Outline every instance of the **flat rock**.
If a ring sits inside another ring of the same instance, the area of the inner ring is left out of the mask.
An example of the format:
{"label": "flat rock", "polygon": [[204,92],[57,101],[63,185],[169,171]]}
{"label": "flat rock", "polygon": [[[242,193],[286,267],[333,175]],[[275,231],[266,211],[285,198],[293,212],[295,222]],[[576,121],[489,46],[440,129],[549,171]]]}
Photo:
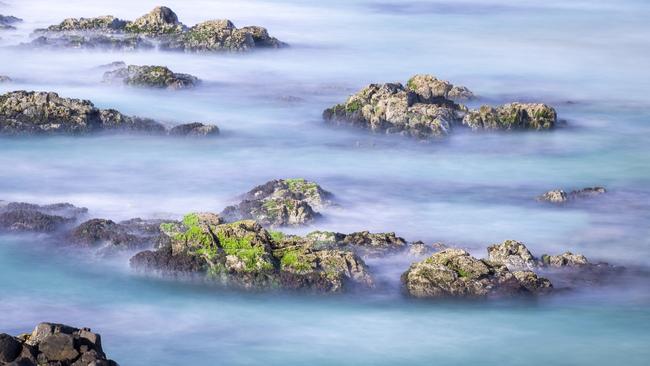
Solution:
{"label": "flat rock", "polygon": [[188,74],[174,73],[169,68],[162,66],[144,66],[131,65],[105,72],[102,79],[106,83],[118,83],[130,86],[146,88],[157,88],[177,90],[180,89],[187,89],[195,87],[199,82],[198,78]]}

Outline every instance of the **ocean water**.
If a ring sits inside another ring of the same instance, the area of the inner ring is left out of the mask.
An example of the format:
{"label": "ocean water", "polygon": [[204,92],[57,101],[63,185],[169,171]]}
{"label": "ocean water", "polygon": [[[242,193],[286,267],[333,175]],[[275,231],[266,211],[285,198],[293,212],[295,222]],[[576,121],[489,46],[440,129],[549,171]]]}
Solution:
{"label": "ocean water", "polygon": [[[150,52],[39,51],[0,47],[0,73],[13,77],[14,83],[0,85],[0,92],[23,89],[54,91],[63,96],[88,99],[100,107],[159,120],[169,125],[195,121],[216,123],[223,133],[217,139],[199,140],[136,136],[67,137],[0,139],[0,199],[45,203],[64,201],[89,208],[91,216],[118,219],[137,217],[179,217],[189,211],[219,211],[247,190],[272,178],[301,177],[313,180],[335,194],[341,206],[324,211],[326,219],[312,227],[289,230],[300,234],[314,229],[392,231],[408,240],[441,241],[484,257],[486,246],[509,238],[525,242],[534,254],[576,251],[592,259],[643,269],[650,265],[650,41],[650,4],[644,1],[418,1],[205,1],[166,1],[188,26],[206,19],[229,18],[238,26],[255,24],[267,27],[272,35],[292,45],[287,49],[240,54],[202,55]],[[476,364],[531,365],[647,365],[650,361],[650,288],[647,277],[628,277],[612,286],[588,288],[535,301],[473,303],[408,301],[400,294],[397,279],[411,261],[400,257],[370,262],[372,270],[391,284],[375,294],[318,297],[283,294],[245,294],[139,276],[128,269],[128,256],[109,259],[73,252],[42,236],[0,236],[0,332],[25,332],[42,320],[90,327],[102,334],[106,352],[123,365],[219,364],[462,365]],[[405,81],[416,73],[430,73],[473,90],[483,102],[540,101],[553,105],[568,126],[549,133],[477,134],[459,131],[444,141],[426,143],[323,124],[320,113],[370,82]],[[0,13],[25,18],[16,31],[1,32],[0,46],[11,46],[28,40],[32,30],[72,17],[112,14],[130,20],[161,4],[147,1],[68,1],[63,4],[37,0],[4,1]],[[202,78],[203,86],[191,91],[151,91],[103,85],[98,65],[120,60],[133,64],[159,64]],[[561,208],[537,203],[533,197],[553,188],[573,189],[596,185],[608,187],[608,195]]]}

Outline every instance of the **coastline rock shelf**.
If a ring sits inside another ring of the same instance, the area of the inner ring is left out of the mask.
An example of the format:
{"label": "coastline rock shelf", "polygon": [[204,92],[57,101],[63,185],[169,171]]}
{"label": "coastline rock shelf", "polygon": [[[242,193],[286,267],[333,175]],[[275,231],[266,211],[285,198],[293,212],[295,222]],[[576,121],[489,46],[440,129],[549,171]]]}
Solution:
{"label": "coastline rock shelf", "polygon": [[242,52],[257,49],[282,48],[288,45],[269,35],[265,28],[257,26],[249,26],[238,28],[229,20],[225,19],[208,21],[189,27],[180,22],[176,14],[169,8],[162,6],[154,9],[149,13],[133,21],[125,21],[112,16],[104,16],[93,18],[68,18],[59,24],[35,31],[35,38],[27,45],[36,47],[129,50],[156,49],[171,51],[200,52],[221,52],[225,51]]}
{"label": "coastline rock shelf", "polygon": [[[168,132],[164,125],[151,119],[127,116],[113,109],[97,109],[91,101],[59,97],[58,93],[48,92],[16,91],[0,95],[0,135],[53,135],[57,134],[76,135],[82,135],[105,132],[135,132],[151,134],[164,134]],[[192,124],[187,128],[177,127],[171,131],[173,135],[180,135],[183,131],[188,135],[213,135],[219,131],[216,126],[197,124]]]}
{"label": "coastline rock shelf", "polygon": [[22,334],[15,337],[8,334],[0,333],[0,365],[38,366],[85,366],[89,365],[98,366],[119,366],[116,362],[107,358],[102,348],[100,335],[92,332],[89,328],[78,329],[67,325],[50,323],[39,323],[32,333]]}
{"label": "coastline rock shelf", "polygon": [[172,72],[169,68],[162,66],[146,66],[128,65],[130,66],[121,67],[117,69],[105,72],[103,76],[103,82],[109,84],[113,84],[117,83],[135,87],[148,88],[172,89],[172,90],[193,88],[200,82],[198,78],[192,75]]}
{"label": "coastline rock shelf", "polygon": [[325,110],[322,117],[329,123],[345,123],[383,133],[396,133],[420,139],[439,138],[449,135],[456,128],[465,127],[474,130],[548,130],[554,128],[557,122],[557,112],[548,105],[536,103],[512,103],[494,107],[485,105],[476,110],[471,110],[457,101],[475,99],[473,93],[463,86],[455,86],[448,82],[440,80],[430,75],[416,75],[409,80],[405,86],[399,83],[371,84],[349,98],[346,102]]}

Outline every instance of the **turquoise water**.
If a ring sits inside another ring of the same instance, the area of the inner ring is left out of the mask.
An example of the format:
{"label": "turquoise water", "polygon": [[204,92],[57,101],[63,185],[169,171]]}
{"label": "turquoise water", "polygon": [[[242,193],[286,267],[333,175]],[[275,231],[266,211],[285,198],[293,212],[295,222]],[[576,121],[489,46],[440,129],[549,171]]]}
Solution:
{"label": "turquoise water", "polygon": [[[394,231],[408,240],[440,241],[464,247],[483,257],[486,245],[512,238],[525,242],[534,253],[573,251],[616,264],[645,267],[650,264],[650,90],[649,4],[644,1],[523,1],[515,3],[497,0],[457,2],[289,1],[167,1],[188,25],[209,18],[229,17],[239,26],[254,24],[267,26],[271,34],[292,44],[290,49],[241,55],[203,56],[149,52],[127,53],[21,51],[0,47],[0,73],[12,76],[14,84],[0,84],[0,92],[18,89],[57,91],[63,96],[91,99],[96,105],[161,120],[170,125],[194,121],[217,123],[223,133],[218,139],[201,141],[127,136],[76,138],[0,139],[0,199],[46,203],[64,201],[88,207],[93,216],[123,219],[134,217],[176,217],[194,210],[219,211],[253,186],[278,177],[306,177],[335,193],[342,207],[325,211],[327,219],[313,227],[294,230],[301,233],[312,229]],[[536,301],[474,304],[410,302],[401,297],[395,278],[408,267],[409,258],[393,258],[369,263],[380,278],[388,278],[390,286],[376,294],[322,297],[228,293],[209,287],[137,276],[128,269],[128,256],[110,259],[70,251],[42,237],[0,236],[0,332],[24,332],[43,320],[91,327],[102,334],[108,354],[124,365],[368,364],[641,365],[649,364],[650,289],[646,278],[627,278],[616,286],[593,288]],[[323,125],[320,112],[370,82],[403,81],[415,73],[430,73],[468,87],[490,103],[533,99],[553,104],[568,127],[549,133],[497,134],[457,133],[445,142],[425,143]],[[31,29],[58,22],[65,17],[110,14],[132,19],[157,5],[123,1],[68,1],[65,5],[34,0],[10,2],[0,11],[26,19],[16,32],[2,33],[1,46],[25,41]],[[201,89],[173,93],[114,88],[99,84],[102,72],[94,67],[117,60],[135,64],[166,64],[175,71],[195,74],[205,81]],[[610,192],[600,199],[561,208],[537,204],[532,198],[552,188],[573,189],[595,185],[605,185]]]}

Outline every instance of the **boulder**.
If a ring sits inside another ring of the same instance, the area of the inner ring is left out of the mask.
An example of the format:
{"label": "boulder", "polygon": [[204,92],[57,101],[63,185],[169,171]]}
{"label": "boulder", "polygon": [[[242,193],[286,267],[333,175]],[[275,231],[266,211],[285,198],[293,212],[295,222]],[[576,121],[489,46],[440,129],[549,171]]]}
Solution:
{"label": "boulder", "polygon": [[316,248],[332,248],[348,250],[352,251],[363,257],[375,257],[393,253],[401,252],[409,248],[408,243],[403,238],[396,236],[395,232],[383,233],[372,233],[365,231],[346,234],[331,232],[316,231],[308,234],[306,236],[312,246]]}
{"label": "boulder", "polygon": [[487,248],[489,261],[505,265],[511,270],[524,269],[532,269],[536,267],[538,263],[533,255],[523,243],[513,240],[507,240],[500,244],[493,244]]}
{"label": "boulder", "polygon": [[473,110],[463,117],[462,123],[474,130],[548,130],[554,128],[557,123],[557,113],[553,108],[545,104],[537,103],[515,103],[517,102],[495,107],[486,105],[482,106],[477,110]]}
{"label": "boulder", "polygon": [[311,290],[319,292],[341,292],[357,286],[367,287],[372,285],[372,279],[363,261],[352,252],[336,250],[318,250],[309,246],[309,241],[303,238],[285,235],[276,232],[270,233],[254,221],[239,221],[231,223],[224,223],[220,216],[207,213],[194,213],[185,216],[181,225],[161,225],[161,231],[170,238],[170,244],[157,250],[139,253],[131,259],[131,264],[136,270],[157,272],[165,274],[188,274],[201,277],[208,281],[231,287],[252,290],[286,289],[293,290]]}
{"label": "boulder", "polygon": [[564,253],[559,255],[542,255],[541,260],[542,264],[551,267],[579,267],[591,265],[591,264],[584,255],[580,254],[574,254],[568,251]]}
{"label": "boulder", "polygon": [[102,16],[91,18],[68,18],[56,25],[52,25],[45,29],[40,29],[35,32],[38,34],[53,32],[67,32],[90,31],[99,31],[107,33],[115,33],[124,30],[128,22],[117,18],[113,16],[108,15],[106,16]]}
{"label": "boulder", "polygon": [[175,126],[169,130],[169,135],[174,136],[184,136],[188,137],[207,136],[214,136],[219,135],[220,132],[218,127],[214,125],[199,123],[189,123]]}
{"label": "boulder", "polygon": [[577,190],[574,190],[568,193],[563,190],[555,190],[549,191],[537,197],[537,201],[542,201],[559,204],[564,203],[571,201],[598,196],[603,194],[607,192],[605,188],[596,186],[597,187],[589,187]]}
{"label": "boulder", "polygon": [[48,205],[38,205],[20,202],[13,202],[6,204],[0,204],[0,231],[50,233],[61,229],[70,224],[87,212],[86,208],[79,208],[67,203],[63,203]]}
{"label": "boulder", "polygon": [[164,44],[162,47],[169,50],[180,50],[188,52],[221,51],[247,51],[256,47],[255,42],[251,33],[245,30],[237,29],[231,21],[226,19],[220,20],[212,20],[200,23],[192,27],[186,32]]}
{"label": "boulder", "polygon": [[307,224],[319,218],[320,214],[316,211],[331,204],[332,193],[323,190],[318,184],[299,178],[297,179],[289,179],[273,180],[254,188],[243,196],[243,200],[237,205],[226,207],[221,214],[227,221],[248,220],[252,219],[265,226],[277,227],[284,226],[297,226]]}
{"label": "boulder", "polygon": [[128,23],[125,27],[125,32],[145,34],[152,36],[159,36],[179,34],[185,31],[187,27],[180,22],[179,21],[177,16],[169,7],[160,6],[155,8],[150,12],[138,18],[134,21]]}
{"label": "boulder", "polygon": [[[474,258],[466,251],[459,249],[446,249],[420,262],[414,263],[402,276],[402,282],[408,295],[418,298],[445,298],[449,297],[472,298],[498,297],[529,294],[538,292],[538,288],[534,287],[528,288],[505,266]],[[527,280],[526,285],[529,286],[534,282]]]}
{"label": "boulder", "polygon": [[0,15],[0,30],[11,30],[16,29],[14,25],[17,23],[22,22],[22,19],[18,18],[14,16],[8,16]]}
{"label": "boulder", "polygon": [[258,26],[247,26],[241,28],[241,31],[246,32],[250,34],[252,38],[256,48],[279,48],[289,46],[285,43],[280,41],[276,38],[270,36],[266,28]]}
{"label": "boulder", "polygon": [[143,66],[129,65],[129,66],[105,72],[102,79],[106,83],[118,83],[126,85],[138,87],[172,89],[172,90],[194,88],[199,82],[199,78],[188,74],[174,73],[169,68],[162,66]]}
{"label": "boulder", "polygon": [[135,131],[151,133],[161,133],[165,131],[164,126],[152,120],[126,116],[113,109],[97,109],[91,101],[59,97],[57,93],[17,91],[0,95],[0,135],[27,135],[66,134],[79,135],[107,131]]}
{"label": "boulder", "polygon": [[150,223],[140,219],[135,219],[118,223],[111,220],[103,219],[91,219],[74,228],[70,234],[70,240],[73,244],[81,247],[90,248],[101,249],[104,254],[110,254],[117,251],[126,250],[140,249],[153,246],[158,240],[161,233],[159,228],[162,222],[159,220],[154,220]]}
{"label": "boulder", "polygon": [[448,103],[448,100],[461,99],[473,99],[474,95],[470,90],[463,86],[455,86],[447,81],[437,79],[436,77],[426,74],[414,75],[410,80],[408,80],[407,85],[408,89],[414,92],[418,97],[418,102],[423,103],[435,103],[437,102]]}

